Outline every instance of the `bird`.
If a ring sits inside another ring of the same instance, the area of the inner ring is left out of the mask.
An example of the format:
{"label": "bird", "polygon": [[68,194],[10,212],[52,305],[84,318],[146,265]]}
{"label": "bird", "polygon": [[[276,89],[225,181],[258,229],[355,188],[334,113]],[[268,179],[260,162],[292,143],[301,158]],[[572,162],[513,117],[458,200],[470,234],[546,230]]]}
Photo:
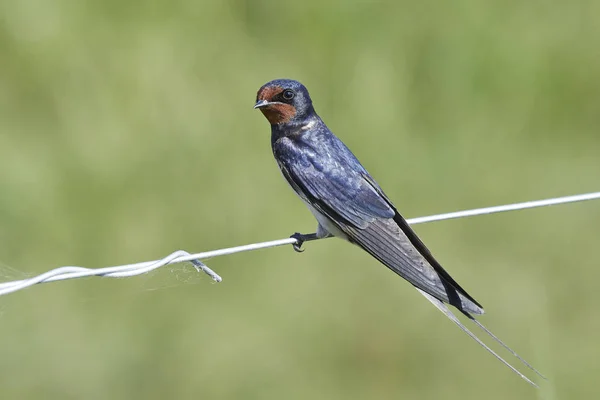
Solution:
{"label": "bird", "polygon": [[270,124],[272,152],[282,174],[288,183],[318,221],[316,233],[308,234],[294,233],[291,237],[295,239],[294,250],[301,252],[304,242],[333,236],[347,241],[361,248],[412,285],[463,331],[514,372],[530,384],[537,387],[535,383],[505,360],[470,331],[446,305],[453,306],[508,351],[541,377],[547,379],[477,320],[474,316],[485,314],[482,305],[463,289],[440,264],[398,211],[390,199],[349,149],[327,126],[315,111],[309,92],[303,84],[293,79],[277,79],[266,83],[258,90],[254,107],[260,110]]}

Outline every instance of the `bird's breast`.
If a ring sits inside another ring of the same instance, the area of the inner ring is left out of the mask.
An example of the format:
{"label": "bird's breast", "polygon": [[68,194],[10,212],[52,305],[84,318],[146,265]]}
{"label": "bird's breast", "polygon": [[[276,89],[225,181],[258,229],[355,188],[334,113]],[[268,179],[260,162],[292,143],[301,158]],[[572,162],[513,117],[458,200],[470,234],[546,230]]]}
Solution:
{"label": "bird's breast", "polygon": [[[347,235],[342,231],[332,222],[330,218],[320,212],[316,209],[306,200],[299,196],[303,201],[307,207],[317,220],[320,227],[326,230],[330,234],[341,239],[348,240]],[[327,235],[319,235],[319,237],[323,237]],[[317,232],[318,234],[321,232]]]}

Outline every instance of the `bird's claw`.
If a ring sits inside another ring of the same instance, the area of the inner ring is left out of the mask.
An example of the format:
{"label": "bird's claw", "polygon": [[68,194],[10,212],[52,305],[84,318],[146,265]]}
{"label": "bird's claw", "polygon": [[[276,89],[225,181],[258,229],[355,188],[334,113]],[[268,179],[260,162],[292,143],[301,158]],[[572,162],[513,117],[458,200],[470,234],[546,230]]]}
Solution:
{"label": "bird's claw", "polygon": [[294,250],[299,253],[304,252],[304,249],[302,249],[302,246],[305,241],[305,236],[297,232],[290,236],[290,238],[294,238],[297,242],[292,244]]}

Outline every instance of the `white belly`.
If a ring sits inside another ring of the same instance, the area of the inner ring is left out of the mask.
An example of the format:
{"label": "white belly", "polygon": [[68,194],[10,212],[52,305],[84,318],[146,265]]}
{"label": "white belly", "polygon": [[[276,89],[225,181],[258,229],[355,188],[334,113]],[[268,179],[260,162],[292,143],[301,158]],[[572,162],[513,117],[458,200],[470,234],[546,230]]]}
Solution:
{"label": "white belly", "polygon": [[303,199],[304,202],[315,217],[319,224],[319,228],[317,229],[317,233],[319,237],[327,236],[318,231],[323,230],[334,236],[342,239],[347,240],[347,235],[343,232],[334,224],[333,224],[329,218],[321,213],[317,210],[310,204]]}

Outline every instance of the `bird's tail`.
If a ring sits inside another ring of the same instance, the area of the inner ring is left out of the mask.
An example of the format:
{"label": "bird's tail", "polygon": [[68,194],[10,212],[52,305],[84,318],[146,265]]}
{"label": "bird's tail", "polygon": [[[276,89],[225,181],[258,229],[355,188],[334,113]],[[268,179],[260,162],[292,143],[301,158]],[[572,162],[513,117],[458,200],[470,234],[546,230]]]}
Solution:
{"label": "bird's tail", "polygon": [[[461,322],[456,316],[443,302],[423,291],[419,289],[416,289],[424,296],[437,308],[469,336],[515,373],[527,382],[535,387],[539,386],[532,381],[500,356],[483,342],[465,326]],[[506,349],[533,371],[544,379],[546,379],[543,375],[522,358],[483,325],[467,312],[463,312],[466,316],[503,347]]]}

